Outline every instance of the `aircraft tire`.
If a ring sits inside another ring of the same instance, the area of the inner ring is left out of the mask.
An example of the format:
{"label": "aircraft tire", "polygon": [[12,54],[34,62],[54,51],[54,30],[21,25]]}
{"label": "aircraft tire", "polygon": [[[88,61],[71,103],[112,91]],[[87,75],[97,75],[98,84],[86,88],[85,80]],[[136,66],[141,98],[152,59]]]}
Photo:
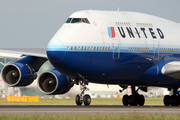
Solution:
{"label": "aircraft tire", "polygon": [[169,106],[170,104],[170,96],[169,95],[165,95],[164,98],[164,100],[163,101],[165,106]]}
{"label": "aircraft tire", "polygon": [[178,106],[179,105],[178,101],[178,97],[174,95],[173,95],[170,97],[171,101],[171,106]]}
{"label": "aircraft tire", "polygon": [[80,99],[80,95],[78,94],[77,93],[76,97],[75,101],[76,99],[76,105],[81,106],[82,105],[82,101]]}
{"label": "aircraft tire", "polygon": [[129,103],[128,102],[129,96],[128,95],[124,95],[122,101],[122,102],[124,106],[128,106]]}
{"label": "aircraft tire", "polygon": [[136,95],[130,95],[130,102],[131,100],[130,105],[133,106],[137,106],[137,104],[138,96]]}
{"label": "aircraft tire", "polygon": [[89,106],[91,102],[91,98],[90,95],[86,94],[83,98],[84,104],[85,106]]}
{"label": "aircraft tire", "polygon": [[145,102],[145,99],[143,95],[139,95],[138,98],[138,100],[139,104],[138,102],[139,106],[143,106]]}

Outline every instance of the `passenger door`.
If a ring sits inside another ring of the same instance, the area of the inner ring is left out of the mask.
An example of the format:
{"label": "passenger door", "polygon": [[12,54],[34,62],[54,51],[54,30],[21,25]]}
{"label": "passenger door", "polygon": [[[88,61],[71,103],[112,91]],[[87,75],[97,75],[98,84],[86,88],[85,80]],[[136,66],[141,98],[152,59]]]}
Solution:
{"label": "passenger door", "polygon": [[119,43],[117,39],[113,39],[112,41],[113,51],[113,59],[119,59],[120,58],[120,54]]}
{"label": "passenger door", "polygon": [[154,60],[158,60],[159,58],[159,48],[158,41],[154,39],[153,42],[153,49],[154,53],[153,54],[153,58]]}

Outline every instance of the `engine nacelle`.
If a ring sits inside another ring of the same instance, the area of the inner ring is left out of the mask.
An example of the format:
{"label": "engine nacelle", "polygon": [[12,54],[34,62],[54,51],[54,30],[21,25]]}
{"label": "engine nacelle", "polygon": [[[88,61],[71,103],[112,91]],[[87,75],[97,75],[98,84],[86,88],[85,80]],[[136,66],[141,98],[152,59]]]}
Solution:
{"label": "engine nacelle", "polygon": [[49,95],[62,94],[67,93],[71,88],[72,86],[73,88],[74,83],[71,78],[67,77],[59,72],[55,69],[54,69],[47,71],[41,74],[38,79],[38,83],[40,90],[44,93]]}
{"label": "engine nacelle", "polygon": [[6,85],[11,87],[20,86],[26,86],[31,84],[37,77],[37,75],[33,68],[31,68],[28,64],[18,63],[14,62],[16,63],[9,64],[4,67],[1,72],[1,75],[3,80]]}

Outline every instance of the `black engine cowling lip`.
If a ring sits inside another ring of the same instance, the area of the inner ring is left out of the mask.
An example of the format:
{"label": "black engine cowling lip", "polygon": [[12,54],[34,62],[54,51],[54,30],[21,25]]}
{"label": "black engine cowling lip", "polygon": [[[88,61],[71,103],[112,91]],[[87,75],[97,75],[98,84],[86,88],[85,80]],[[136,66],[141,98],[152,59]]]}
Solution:
{"label": "black engine cowling lip", "polygon": [[[6,85],[10,87],[16,86],[20,81],[21,79],[21,72],[19,68],[14,64],[9,64],[4,67],[3,68],[1,72],[1,76],[3,80],[3,81],[5,84]],[[17,69],[19,73],[19,77],[17,82],[13,84],[9,84],[6,79],[4,75],[3,76],[4,73],[4,69],[8,69],[9,66],[13,66]]]}
{"label": "black engine cowling lip", "polygon": [[[38,85],[38,87],[42,93],[49,95],[53,95],[51,94],[55,93],[56,89],[57,91],[58,86],[59,82],[58,84],[58,79],[56,75],[52,72],[51,71],[48,71],[44,72],[39,76],[37,81]],[[51,92],[46,92],[41,89],[40,83],[40,79],[42,76],[43,75],[47,73],[49,73],[53,75],[54,76],[57,83],[55,89]]]}

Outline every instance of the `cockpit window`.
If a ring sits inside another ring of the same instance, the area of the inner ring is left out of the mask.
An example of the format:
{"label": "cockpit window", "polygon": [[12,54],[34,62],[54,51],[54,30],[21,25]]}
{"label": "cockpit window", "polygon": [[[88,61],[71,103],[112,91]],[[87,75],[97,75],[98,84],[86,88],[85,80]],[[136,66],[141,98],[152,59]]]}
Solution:
{"label": "cockpit window", "polygon": [[68,18],[66,22],[66,23],[70,23],[72,19],[73,18]]}
{"label": "cockpit window", "polygon": [[68,23],[86,23],[90,24],[89,20],[86,18],[67,18],[69,19],[65,22]]}
{"label": "cockpit window", "polygon": [[87,18],[83,18],[83,19],[85,22],[86,23],[90,24],[89,20]]}
{"label": "cockpit window", "polygon": [[76,23],[81,22],[81,18],[72,18],[74,19],[70,22],[72,23]]}

